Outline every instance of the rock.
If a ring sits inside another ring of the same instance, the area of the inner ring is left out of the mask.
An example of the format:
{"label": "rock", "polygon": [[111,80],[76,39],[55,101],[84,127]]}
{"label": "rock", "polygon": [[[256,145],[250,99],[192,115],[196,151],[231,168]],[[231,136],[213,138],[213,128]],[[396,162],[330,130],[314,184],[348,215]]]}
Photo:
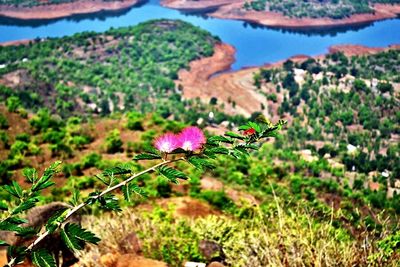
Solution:
{"label": "rock", "polygon": [[117,267],[167,267],[167,264],[163,262],[150,259],[147,259],[143,257],[132,254],[124,254],[118,258],[114,266]]}
{"label": "rock", "polygon": [[219,262],[214,262],[216,261],[212,262],[206,267],[224,267],[226,266],[221,263]]}
{"label": "rock", "polygon": [[120,254],[116,253],[108,253],[106,254],[101,256],[100,258],[100,262],[101,266],[110,267],[114,266],[115,263],[120,256]]}
{"label": "rock", "polygon": [[0,266],[5,266],[7,263],[7,255],[6,250],[0,250]]}
{"label": "rock", "polygon": [[121,252],[124,253],[140,254],[142,251],[142,249],[140,241],[135,232],[129,234],[120,241],[119,244],[118,243]]}
{"label": "rock", "polygon": [[199,244],[199,249],[203,256],[209,261],[223,261],[224,259],[222,248],[219,244],[213,241],[205,240],[201,240]]}
{"label": "rock", "polygon": [[206,267],[206,264],[205,263],[193,262],[186,262],[184,265],[184,267]]}

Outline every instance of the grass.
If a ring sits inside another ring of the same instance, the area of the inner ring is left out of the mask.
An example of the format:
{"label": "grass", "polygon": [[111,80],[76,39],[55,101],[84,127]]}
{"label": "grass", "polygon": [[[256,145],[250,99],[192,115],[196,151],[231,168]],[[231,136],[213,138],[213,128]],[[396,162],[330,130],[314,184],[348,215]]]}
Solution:
{"label": "grass", "polygon": [[377,256],[378,249],[376,241],[388,235],[388,231],[383,231],[379,236],[373,231],[363,231],[356,241],[346,230],[334,225],[334,218],[340,216],[340,210],[332,212],[330,221],[318,221],[313,215],[313,210],[309,210],[300,204],[295,209],[287,209],[277,197],[266,210],[256,206],[248,206],[241,209],[247,209],[246,216],[240,218],[229,215],[210,215],[196,219],[175,216],[172,208],[165,210],[158,207],[154,208],[150,211],[126,210],[120,214],[105,214],[100,217],[90,216],[86,217],[85,224],[92,231],[99,234],[103,240],[98,247],[89,247],[81,256],[81,266],[97,266],[98,262],[94,260],[99,255],[118,253],[121,249],[118,244],[129,233],[136,232],[140,239],[144,256],[163,261],[172,266],[182,266],[185,261],[206,261],[197,246],[201,240],[214,241],[222,247],[225,263],[229,266],[365,266],[396,266],[396,254],[385,261],[383,256]]}

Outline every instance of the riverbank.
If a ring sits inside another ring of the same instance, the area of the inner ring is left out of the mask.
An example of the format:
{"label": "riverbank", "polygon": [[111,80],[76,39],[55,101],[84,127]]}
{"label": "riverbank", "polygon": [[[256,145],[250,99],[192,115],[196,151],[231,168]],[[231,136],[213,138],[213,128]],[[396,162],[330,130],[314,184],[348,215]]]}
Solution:
{"label": "riverbank", "polygon": [[[268,116],[275,120],[279,119],[278,114],[278,105],[271,105],[266,98],[254,85],[254,81],[253,74],[263,68],[276,68],[281,67],[286,60],[279,61],[271,64],[266,64],[262,66],[247,68],[232,72],[227,72],[234,61],[235,50],[232,46],[225,44],[219,44],[215,47],[213,56],[194,61],[190,63],[190,70],[181,70],[179,73],[179,79],[175,82],[183,87],[183,96],[186,98],[199,98],[207,104],[213,96],[218,99],[218,104],[224,104],[224,112],[231,115],[240,114],[245,116],[249,116],[253,113],[262,111]],[[375,54],[390,49],[400,49],[400,45],[395,45],[382,48],[369,47],[358,45],[336,45],[329,48],[328,53],[343,52],[346,56],[365,55]],[[306,60],[311,57],[304,55],[298,55],[288,58],[295,62],[301,62]],[[319,59],[323,59],[327,54],[313,57],[312,58]],[[219,75],[215,75],[222,72],[226,72]]]}
{"label": "riverbank", "polygon": [[0,5],[0,16],[24,20],[30,20],[53,19],[66,17],[74,15],[94,13],[104,11],[116,11],[128,8],[144,2],[144,0],[124,0],[114,1],[92,0],[78,0],[69,3],[65,3],[48,5],[43,5],[31,7],[19,7],[4,5]]}
{"label": "riverbank", "polygon": [[233,0],[229,1],[225,0],[216,0],[212,1],[208,0],[204,1],[180,0],[161,0],[161,5],[166,7],[184,11],[191,11],[204,12],[209,16],[224,19],[228,19],[241,20],[266,26],[284,28],[298,29],[315,28],[332,28],[336,27],[357,25],[369,23],[376,21],[388,19],[397,17],[400,12],[400,4],[390,5],[392,4],[377,4],[373,6],[374,13],[368,14],[356,14],[344,19],[318,18],[317,19],[309,18],[293,18],[287,17],[280,13],[264,11],[266,12],[248,11],[243,9],[243,0]]}

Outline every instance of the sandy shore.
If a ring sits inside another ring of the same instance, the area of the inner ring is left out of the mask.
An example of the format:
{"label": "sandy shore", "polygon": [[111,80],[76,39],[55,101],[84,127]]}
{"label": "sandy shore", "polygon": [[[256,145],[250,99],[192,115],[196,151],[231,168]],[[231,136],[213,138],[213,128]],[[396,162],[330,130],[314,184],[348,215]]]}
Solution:
{"label": "sandy shore", "polygon": [[[183,86],[183,96],[186,98],[200,98],[203,102],[208,103],[212,97],[218,98],[218,104],[224,104],[224,111],[229,115],[240,114],[245,116],[249,116],[254,112],[261,111],[270,118],[277,115],[277,107],[269,105],[266,97],[257,90],[253,83],[253,74],[261,68],[274,68],[282,66],[284,60],[258,67],[252,67],[233,72],[228,72],[218,75],[214,74],[229,70],[231,65],[234,61],[234,55],[235,51],[232,46],[224,44],[216,44],[214,55],[210,57],[194,61],[190,63],[190,70],[183,70],[179,72],[179,79],[175,82]],[[383,48],[375,48],[356,45],[337,45],[329,48],[329,53],[342,52],[348,56],[359,55],[372,54],[391,49],[400,49],[400,45],[396,45]],[[301,62],[311,57],[303,55],[298,55],[290,58],[293,62]],[[326,55],[321,55],[314,58],[322,58]],[[266,109],[261,109],[262,104]]]}
{"label": "sandy shore", "polygon": [[0,16],[26,20],[35,19],[53,19],[71,16],[73,15],[93,13],[103,11],[115,11],[124,9],[133,6],[142,2],[144,0],[127,0],[113,1],[91,0],[78,0],[71,3],[66,3],[50,5],[45,5],[37,6],[29,8],[24,8],[4,5],[0,5]]}
{"label": "sandy shore", "polygon": [[266,26],[297,29],[304,28],[328,28],[363,24],[385,19],[394,18],[400,13],[400,4],[391,5],[389,4],[377,4],[373,7],[375,11],[373,14],[357,14],[347,18],[337,20],[328,18],[321,18],[317,19],[307,18],[289,18],[280,13],[272,12],[266,12],[246,11],[242,8],[243,4],[243,0],[233,0],[229,1],[225,0],[207,0],[203,1],[183,0],[161,0],[161,4],[166,7],[181,10],[201,11],[206,12],[210,16],[219,18],[241,20],[259,24]]}

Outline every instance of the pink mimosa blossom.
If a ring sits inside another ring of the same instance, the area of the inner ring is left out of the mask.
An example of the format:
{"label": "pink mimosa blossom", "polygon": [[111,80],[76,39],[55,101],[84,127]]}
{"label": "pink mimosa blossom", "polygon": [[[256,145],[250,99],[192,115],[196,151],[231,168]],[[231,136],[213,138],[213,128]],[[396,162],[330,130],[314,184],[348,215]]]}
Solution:
{"label": "pink mimosa blossom", "polygon": [[162,152],[169,153],[178,148],[180,144],[178,136],[172,133],[167,133],[155,139],[154,145],[156,149]]}
{"label": "pink mimosa blossom", "polygon": [[179,142],[181,148],[187,151],[194,151],[199,149],[206,143],[206,139],[201,129],[200,129],[196,127],[186,127],[178,136]]}

